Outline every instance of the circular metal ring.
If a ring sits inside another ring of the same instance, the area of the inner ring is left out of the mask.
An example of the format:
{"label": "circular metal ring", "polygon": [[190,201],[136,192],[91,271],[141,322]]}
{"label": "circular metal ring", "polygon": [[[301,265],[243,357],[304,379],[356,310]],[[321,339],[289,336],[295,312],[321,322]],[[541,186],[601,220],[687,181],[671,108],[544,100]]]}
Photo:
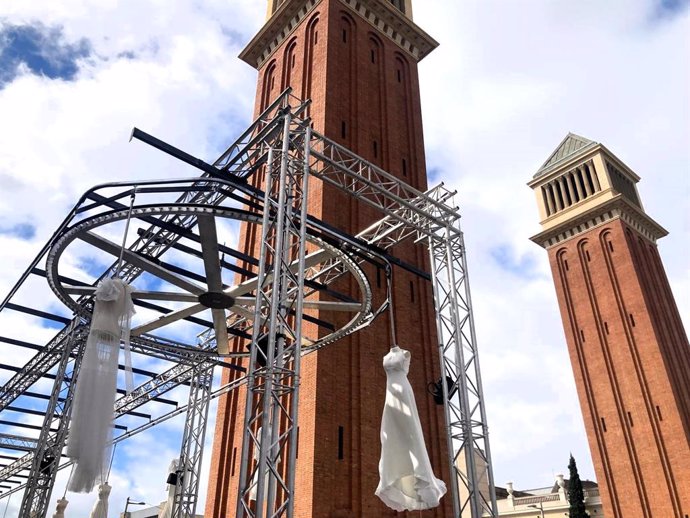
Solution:
{"label": "circular metal ring", "polygon": [[[359,289],[359,307],[351,319],[345,324],[326,335],[319,338],[303,340],[302,349],[304,353],[323,347],[359,329],[371,319],[372,292],[366,276],[357,263],[345,252],[327,243],[318,237],[307,234],[308,241],[327,252],[327,260],[323,262],[323,268],[349,274],[353,276]],[[46,265],[46,277],[51,288],[59,299],[77,314],[89,318],[89,309],[83,304],[71,297],[62,282],[58,272],[60,258],[68,246],[76,239],[90,231],[114,222],[125,220],[130,213],[130,208],[108,212],[83,220],[66,229],[55,241],[48,254]],[[240,209],[203,205],[181,204],[152,205],[134,206],[131,210],[131,218],[174,215],[185,216],[211,216],[259,225],[263,222],[261,214]],[[212,297],[212,293],[207,292],[198,296],[200,301],[205,307],[212,307],[214,303],[226,308],[230,300]],[[319,278],[319,264],[310,268],[311,278]],[[249,318],[241,318],[234,321],[230,318],[228,326],[246,323]],[[188,349],[197,353],[203,352],[199,347],[189,347]],[[211,354],[216,354],[211,349],[207,351]],[[202,298],[208,298],[205,304]]]}

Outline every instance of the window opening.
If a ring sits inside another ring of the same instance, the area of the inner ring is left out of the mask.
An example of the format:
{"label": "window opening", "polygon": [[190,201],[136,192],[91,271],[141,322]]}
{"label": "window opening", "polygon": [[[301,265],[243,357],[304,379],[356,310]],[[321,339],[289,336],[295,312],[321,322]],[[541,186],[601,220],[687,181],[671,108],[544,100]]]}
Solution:
{"label": "window opening", "polygon": [[371,63],[376,63],[376,56],[375,51],[373,48],[370,52]]}
{"label": "window opening", "polygon": [[402,161],[402,166],[403,176],[407,176],[407,166],[406,159],[403,158]]}
{"label": "window opening", "polygon": [[377,158],[378,156],[378,146],[377,141],[373,141],[373,150],[374,158]]}
{"label": "window opening", "polygon": [[345,29],[343,29],[342,34],[342,39],[343,43],[347,43],[347,30]]}
{"label": "window opening", "polygon": [[660,408],[657,404],[656,406],[656,409],[657,415],[660,421],[663,421],[663,419]]}
{"label": "window opening", "polygon": [[231,462],[231,476],[234,476],[235,474],[236,458],[237,448],[235,447],[234,446],[233,450]]}
{"label": "window opening", "polygon": [[341,136],[342,138],[346,138],[347,133],[346,130],[346,123],[345,121],[341,121]]}
{"label": "window opening", "polygon": [[584,165],[585,169],[587,183],[589,186],[592,193],[596,192],[589,167],[586,164]]}
{"label": "window opening", "polygon": [[601,421],[602,427],[604,432],[607,432],[607,429],[604,417],[601,417]]}
{"label": "window opening", "polygon": [[630,427],[633,427],[634,425],[632,416],[630,411],[628,411],[627,414]]}
{"label": "window opening", "polygon": [[629,314],[629,316],[632,327],[635,327],[636,323],[635,325],[635,320],[633,315],[631,314]]}
{"label": "window opening", "polygon": [[606,322],[604,322],[605,333],[608,335],[609,334],[609,330],[608,323]]}
{"label": "window opening", "polygon": [[338,460],[342,460],[344,457],[344,427],[339,425],[338,430]]}
{"label": "window opening", "polygon": [[413,280],[409,282],[410,292],[410,299],[413,304],[415,301],[415,293]]}

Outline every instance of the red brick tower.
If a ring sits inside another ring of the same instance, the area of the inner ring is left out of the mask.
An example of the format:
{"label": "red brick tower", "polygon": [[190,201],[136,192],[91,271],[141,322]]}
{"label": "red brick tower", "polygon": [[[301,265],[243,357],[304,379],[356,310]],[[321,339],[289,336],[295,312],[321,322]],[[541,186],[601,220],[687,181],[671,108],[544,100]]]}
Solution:
{"label": "red brick tower", "polygon": [[[315,129],[424,192],[427,188],[417,65],[438,44],[412,22],[411,0],[270,0],[267,22],[239,57],[259,71],[255,110],[257,115],[289,85],[299,98],[312,100],[309,114]],[[385,394],[385,375],[380,362],[391,344],[386,318],[380,318],[374,325],[302,359],[295,513],[299,518],[376,518],[407,515],[389,510],[373,495],[378,483],[379,429]],[[409,378],[414,389],[431,461],[437,476],[448,482],[446,443],[442,406],[436,406],[426,390],[427,384],[440,378],[431,284],[417,276],[396,269],[394,295],[399,344],[412,352],[412,366]],[[238,485],[245,390],[230,392],[219,404],[206,513],[207,518],[234,517]],[[340,192],[320,186],[310,194],[310,213],[335,226],[354,234],[382,216]],[[428,272],[428,251],[412,243],[394,248],[395,256]],[[380,300],[385,291],[385,275],[369,267],[366,271]],[[422,513],[424,517],[451,516],[452,500],[447,494],[439,508]],[[241,233],[245,250],[256,250],[257,238],[250,232]]]}
{"label": "red brick tower", "polygon": [[614,518],[688,518],[690,503],[690,348],[655,242],[668,233],[644,212],[636,187],[639,177],[603,146],[570,133],[528,184],[536,191],[543,231],[531,239],[548,251],[581,406],[606,516]]}

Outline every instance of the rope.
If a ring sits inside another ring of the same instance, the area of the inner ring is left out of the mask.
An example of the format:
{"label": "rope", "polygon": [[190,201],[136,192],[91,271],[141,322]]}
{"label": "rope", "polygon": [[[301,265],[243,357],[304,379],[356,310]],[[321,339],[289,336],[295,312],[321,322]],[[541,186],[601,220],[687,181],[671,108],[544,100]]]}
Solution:
{"label": "rope", "polygon": [[113,444],[113,448],[109,465],[107,476],[104,483],[108,483],[112,468],[116,449],[117,445],[117,443]]}
{"label": "rope", "polygon": [[62,499],[63,498],[64,500],[66,498],[67,488],[68,488],[74,471],[75,465],[76,464],[72,464],[70,472],[65,488]]}
{"label": "rope", "polygon": [[132,192],[130,200],[130,204],[128,214],[126,221],[122,244],[120,253],[114,276],[119,277],[123,261],[125,246],[126,248],[126,241],[128,234],[131,217],[134,203],[136,195],[136,187]]}
{"label": "rope", "polygon": [[12,496],[12,494],[10,494],[7,500],[6,506],[3,514],[3,518],[5,518],[6,517],[9,506],[10,501]]}
{"label": "rope", "polygon": [[394,308],[392,287],[393,283],[393,271],[391,263],[387,263],[385,270],[387,281],[387,296],[389,304],[388,307],[390,317],[391,335],[393,345],[397,345],[397,341],[395,323],[395,317]]}

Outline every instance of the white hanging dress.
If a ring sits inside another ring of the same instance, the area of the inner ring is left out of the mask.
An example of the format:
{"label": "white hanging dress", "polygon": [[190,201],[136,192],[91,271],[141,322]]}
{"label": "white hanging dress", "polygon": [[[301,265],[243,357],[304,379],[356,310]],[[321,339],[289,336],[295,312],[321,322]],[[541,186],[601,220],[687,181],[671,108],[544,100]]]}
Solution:
{"label": "white hanging dress", "polygon": [[380,434],[382,448],[379,465],[380,481],[375,493],[388,507],[397,511],[430,509],[438,506],[440,499],[446,492],[445,483],[435,477],[428,457],[421,425],[412,388],[407,378],[410,364],[410,352],[396,346],[382,359],[387,378],[386,396]]}
{"label": "white hanging dress", "polygon": [[75,466],[68,484],[69,492],[90,493],[97,481],[104,482],[107,478],[112,436],[120,340],[124,330],[128,337],[129,321],[133,312],[131,297],[131,288],[119,279],[104,279],[96,289],[93,315],[80,372],[77,379],[66,451],[67,456],[74,461]]}
{"label": "white hanging dress", "polygon": [[98,486],[98,498],[94,505],[90,514],[89,518],[108,518],[109,496],[112,488],[108,483],[104,483]]}

